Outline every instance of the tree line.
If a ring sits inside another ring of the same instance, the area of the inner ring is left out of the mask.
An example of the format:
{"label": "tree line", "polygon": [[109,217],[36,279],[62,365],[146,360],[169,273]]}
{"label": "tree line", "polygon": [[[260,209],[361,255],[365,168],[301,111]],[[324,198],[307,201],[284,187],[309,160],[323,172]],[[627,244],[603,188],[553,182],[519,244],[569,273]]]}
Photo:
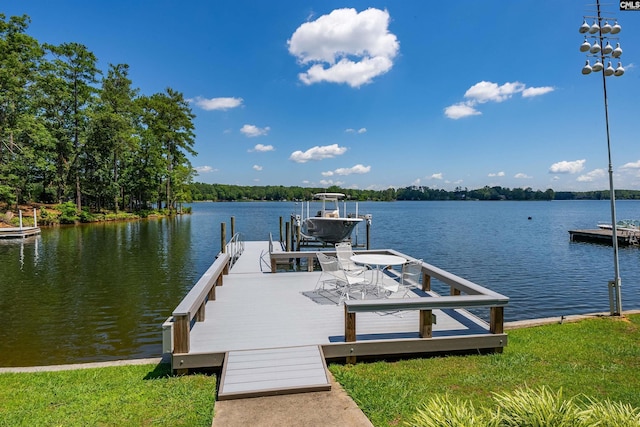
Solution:
{"label": "tree line", "polygon": [[31,19],[26,15],[7,18],[0,12],[0,202],[10,205],[29,202],[53,203],[74,202],[79,212],[83,207],[93,210],[144,210],[156,203],[170,210],[179,202],[188,200],[188,191],[194,172],[187,155],[194,155],[194,115],[182,94],[170,88],[150,96],[141,95],[131,83],[128,64],[109,64],[106,76],[98,69],[96,56],[82,44],[71,42],[55,45],[40,42],[26,33]]}
{"label": "tree line", "polygon": [[[609,199],[609,191],[569,192],[556,192],[550,189],[543,191],[526,188],[516,188],[512,189],[500,186],[486,187],[474,190],[458,187],[452,191],[419,186],[412,186],[398,189],[390,188],[383,190],[367,190],[345,189],[335,186],[323,188],[272,186],[244,186],[220,184],[210,184],[195,182],[190,185],[190,193],[193,201],[247,201],[251,200],[274,201],[297,200],[311,200],[314,194],[322,192],[335,192],[345,194],[347,199],[360,201],[433,200],[599,200]],[[616,190],[616,199],[640,199],[640,191],[634,190]]]}

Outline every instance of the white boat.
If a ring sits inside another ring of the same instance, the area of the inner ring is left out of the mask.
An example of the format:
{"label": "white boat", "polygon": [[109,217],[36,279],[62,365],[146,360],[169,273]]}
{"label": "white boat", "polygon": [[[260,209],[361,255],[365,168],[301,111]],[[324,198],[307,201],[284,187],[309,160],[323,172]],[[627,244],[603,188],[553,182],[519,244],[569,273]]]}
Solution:
{"label": "white boat", "polygon": [[[636,220],[621,220],[616,222],[616,230],[621,231],[627,231],[637,233],[635,232],[640,232],[640,221]],[[598,225],[599,228],[605,230],[611,230],[612,226],[610,222],[609,223],[605,222],[599,222]]]}
{"label": "white boat", "polygon": [[347,216],[346,212],[341,217],[339,206],[339,200],[346,196],[341,193],[318,193],[313,197],[322,201],[322,208],[312,217],[307,214],[307,218],[302,220],[301,229],[302,234],[307,238],[313,238],[323,242],[332,244],[349,239],[353,230],[363,219],[356,214]]}

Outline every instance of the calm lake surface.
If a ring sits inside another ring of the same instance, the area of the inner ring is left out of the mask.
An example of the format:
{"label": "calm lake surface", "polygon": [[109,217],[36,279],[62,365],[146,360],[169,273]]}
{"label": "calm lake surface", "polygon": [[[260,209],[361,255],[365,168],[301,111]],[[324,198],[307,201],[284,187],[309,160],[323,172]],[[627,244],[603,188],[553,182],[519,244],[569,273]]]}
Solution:
{"label": "calm lake surface", "polygon": [[[193,205],[193,214],[176,218],[43,229],[41,236],[20,241],[0,241],[0,309],[3,315],[3,325],[0,329],[0,366],[27,366],[113,360],[127,358],[158,357],[161,352],[161,325],[182,298],[209,266],[220,249],[220,224],[225,221],[230,238],[230,217],[235,217],[236,229],[247,240],[267,240],[270,231],[277,240],[279,233],[279,217],[301,212],[301,206],[292,202],[239,202],[235,203],[198,203]],[[609,201],[503,202],[360,202],[359,214],[372,213],[371,248],[393,248],[508,296],[511,300],[505,311],[506,321],[593,312],[609,312],[608,283],[614,276],[612,246],[570,242],[568,230],[594,228],[598,222],[610,219]],[[623,310],[640,308],[640,248],[620,248]],[[640,219],[640,201],[622,201],[616,203],[618,219]],[[365,242],[363,226],[358,232],[358,241]],[[356,207],[350,203],[347,207],[351,213]]]}

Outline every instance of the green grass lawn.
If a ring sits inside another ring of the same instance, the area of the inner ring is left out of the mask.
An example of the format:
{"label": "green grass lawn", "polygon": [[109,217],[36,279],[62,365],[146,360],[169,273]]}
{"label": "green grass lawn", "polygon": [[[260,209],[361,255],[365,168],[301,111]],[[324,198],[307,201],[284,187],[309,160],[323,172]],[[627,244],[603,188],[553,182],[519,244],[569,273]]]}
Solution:
{"label": "green grass lawn", "polygon": [[215,377],[203,375],[172,376],[169,365],[136,365],[53,372],[0,374],[0,426],[201,426],[210,426],[213,415],[216,381]]}
{"label": "green grass lawn", "polygon": [[[442,357],[350,365],[332,365],[328,368],[376,426],[397,426],[410,419],[422,404],[437,396],[469,400],[477,407],[493,405],[493,393],[505,393],[527,386],[533,388],[545,385],[552,390],[562,389],[564,396],[582,395],[598,399],[609,399],[640,407],[640,315],[632,315],[624,319],[606,317],[570,323],[527,328],[509,331],[509,343],[503,354]],[[203,375],[172,376],[168,365],[136,365],[70,371],[8,374],[0,374],[0,426],[210,426],[214,411],[216,377]]]}
{"label": "green grass lawn", "polygon": [[503,393],[527,386],[533,388],[544,385],[556,391],[561,388],[565,397],[582,394],[594,398],[618,401],[640,407],[640,315],[630,315],[626,319],[608,318],[589,319],[578,322],[526,328],[508,331],[509,343],[502,354],[445,357],[347,365],[330,365],[330,370],[375,426],[397,426],[410,419],[421,404],[436,396],[447,396],[471,401],[476,407],[493,405],[493,393]]}

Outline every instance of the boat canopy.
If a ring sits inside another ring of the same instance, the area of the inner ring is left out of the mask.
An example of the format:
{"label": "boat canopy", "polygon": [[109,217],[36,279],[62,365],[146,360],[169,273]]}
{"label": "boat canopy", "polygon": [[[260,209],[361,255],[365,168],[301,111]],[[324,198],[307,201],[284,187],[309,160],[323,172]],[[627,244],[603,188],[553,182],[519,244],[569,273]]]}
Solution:
{"label": "boat canopy", "polygon": [[314,198],[322,200],[337,200],[345,197],[345,194],[341,193],[316,193],[318,194],[314,194]]}

